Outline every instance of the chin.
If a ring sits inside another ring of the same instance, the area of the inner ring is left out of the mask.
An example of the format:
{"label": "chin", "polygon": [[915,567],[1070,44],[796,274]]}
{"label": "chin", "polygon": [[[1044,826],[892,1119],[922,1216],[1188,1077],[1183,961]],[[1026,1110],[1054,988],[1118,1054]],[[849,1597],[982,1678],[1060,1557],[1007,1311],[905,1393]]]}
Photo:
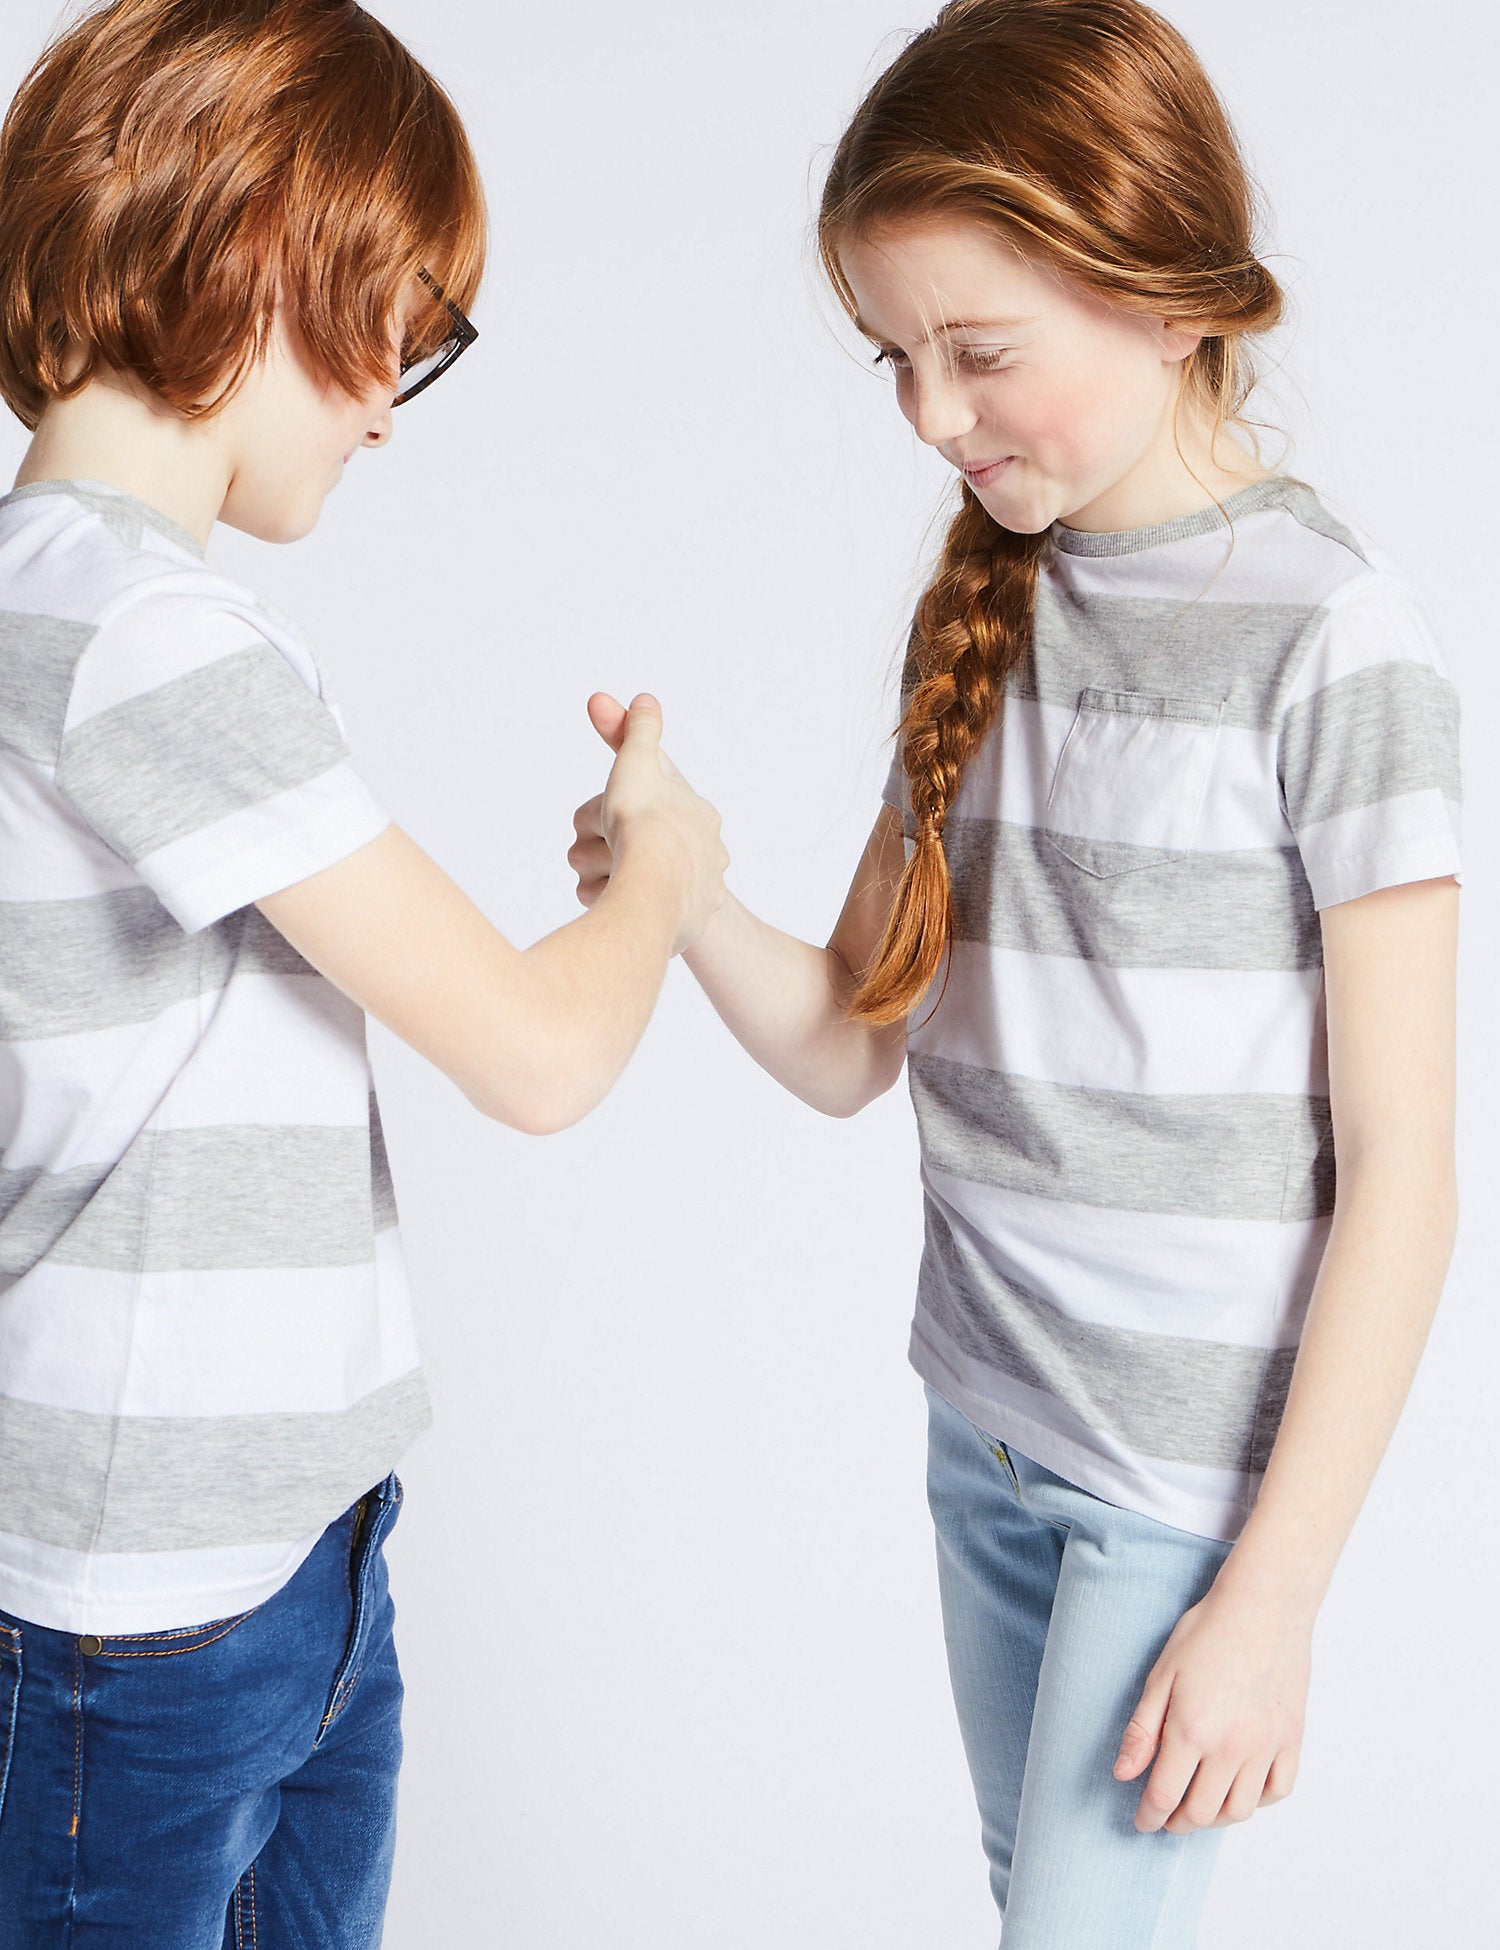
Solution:
{"label": "chin", "polygon": [[299,503],[290,499],[269,504],[240,505],[232,495],[222,509],[219,518],[223,523],[264,542],[282,545],[302,539],[314,529],[322,512],[321,498]]}

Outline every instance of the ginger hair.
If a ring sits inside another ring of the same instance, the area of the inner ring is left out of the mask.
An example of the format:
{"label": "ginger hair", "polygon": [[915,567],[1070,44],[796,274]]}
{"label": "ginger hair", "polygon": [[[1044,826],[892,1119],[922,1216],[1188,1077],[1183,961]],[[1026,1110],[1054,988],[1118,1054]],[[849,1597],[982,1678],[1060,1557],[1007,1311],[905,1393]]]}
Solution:
{"label": "ginger hair", "polygon": [[[854,317],[856,301],[840,266],[840,245],[901,223],[962,218],[986,225],[1013,246],[1121,307],[1203,331],[1187,361],[1178,398],[1210,411],[1214,437],[1241,417],[1257,376],[1245,340],[1279,322],[1283,293],[1255,252],[1256,197],[1225,109],[1192,49],[1174,27],[1140,0],[952,0],[872,85],[836,147],[822,194],[817,230],[820,260],[844,309]],[[936,569],[917,607],[905,671],[899,735],[916,835],[881,943],[850,1004],[851,1016],[882,1024],[905,1017],[934,982],[953,938],[953,905],[943,828],[970,758],[1000,716],[1007,679],[1031,653],[1038,575],[1050,552],[1049,535],[1006,531],[965,484]]]}
{"label": "ginger hair", "polygon": [[[480,178],[460,117],[442,88],[386,27],[351,0],[111,0],[61,31],[31,68],[0,126],[0,396],[31,430],[49,401],[73,397],[105,367],[133,375],[189,420],[216,412],[266,348],[279,304],[289,311],[313,371],[354,398],[389,378],[392,322],[406,284],[422,268],[460,308],[468,309],[483,274],[487,222]],[[447,308],[436,302],[414,311],[403,353],[423,357],[448,335]]]}

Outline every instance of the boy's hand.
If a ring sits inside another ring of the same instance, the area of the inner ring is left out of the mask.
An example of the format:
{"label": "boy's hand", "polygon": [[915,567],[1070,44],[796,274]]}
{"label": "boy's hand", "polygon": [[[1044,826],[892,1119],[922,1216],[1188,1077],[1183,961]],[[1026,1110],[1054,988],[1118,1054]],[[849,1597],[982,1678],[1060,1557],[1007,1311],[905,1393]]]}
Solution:
{"label": "boy's hand", "polygon": [[574,820],[577,838],[567,857],[579,879],[578,896],[583,905],[591,906],[608,884],[616,858],[637,841],[656,835],[667,840],[683,876],[683,917],[673,949],[679,953],[699,938],[727,897],[723,877],[729,859],[721,841],[719,813],[690,787],[660,748],[662,721],[660,705],[648,693],[637,696],[628,711],[612,697],[601,692],[588,700],[590,720],[617,756],[603,793],[579,809]]}
{"label": "boy's hand", "polygon": [[1204,1599],[1183,1614],[1155,1663],[1124,1734],[1114,1772],[1120,1781],[1136,1778],[1156,1754],[1156,1761],[1137,1807],[1135,1825],[1141,1833],[1163,1828],[1176,1835],[1237,1822],[1290,1793],[1298,1763],[1310,1670],[1311,1624],[1239,1594],[1212,1588]]}

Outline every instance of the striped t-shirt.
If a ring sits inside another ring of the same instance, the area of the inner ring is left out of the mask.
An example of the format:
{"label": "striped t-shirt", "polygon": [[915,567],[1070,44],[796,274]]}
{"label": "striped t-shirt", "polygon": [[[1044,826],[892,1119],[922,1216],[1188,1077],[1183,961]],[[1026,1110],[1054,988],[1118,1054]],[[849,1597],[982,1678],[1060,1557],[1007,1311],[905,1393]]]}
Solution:
{"label": "striped t-shirt", "polygon": [[252,904],[371,841],[389,822],[355,772],[313,659],[285,620],[212,566],[193,537],[132,496],[97,482],[36,482],[0,498],[0,1609],[53,1628],[110,1634],[167,1629],[241,1611],[271,1595],[291,1574],[328,1522],[386,1472],[427,1417],[360,1009],[300,958]]}
{"label": "striped t-shirt", "polygon": [[[1215,508],[1140,530],[1096,534],[1056,525],[1039,581],[1034,651],[1008,684],[1001,722],[972,757],[946,826],[956,934],[942,1003],[931,1010],[943,974],[910,1019],[909,1080],[920,1129],[926,1232],[910,1354],[921,1376],[980,1426],[1100,1497],[1205,1536],[1232,1540],[1252,1506],[1275,1434],[1335,1198],[1319,909],[1385,886],[1459,873],[1457,702],[1420,593],[1369,538],[1332,518],[1309,486],[1279,474],[1239,491]],[[905,782],[893,765],[884,797],[902,808]]]}

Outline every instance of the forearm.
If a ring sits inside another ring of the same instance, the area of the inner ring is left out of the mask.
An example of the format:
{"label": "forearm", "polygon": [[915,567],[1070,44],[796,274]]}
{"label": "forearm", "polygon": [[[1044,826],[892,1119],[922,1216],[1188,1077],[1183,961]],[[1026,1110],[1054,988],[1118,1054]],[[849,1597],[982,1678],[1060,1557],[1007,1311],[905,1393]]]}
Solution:
{"label": "forearm", "polygon": [[535,942],[480,1004],[490,1032],[478,1025],[469,1040],[473,1059],[460,1083],[477,1108],[531,1134],[549,1134],[579,1121],[609,1092],[635,1049],[658,1000],[680,918],[680,881],[660,859],[644,851],[626,856],[608,890],[588,913]]}
{"label": "forearm", "polygon": [[1453,1246],[1457,1202],[1450,1162],[1408,1156],[1341,1173],[1338,1202],[1307,1318],[1279,1431],[1254,1509],[1219,1575],[1218,1584],[1309,1620],[1315,1615],[1403,1407],[1436,1309]]}
{"label": "forearm", "polygon": [[900,1074],[905,1054],[905,1024],[878,1027],[849,1019],[844,1012],[855,985],[853,975],[835,949],[819,948],[781,932],[759,919],[731,895],[703,937],[683,957],[719,1015],[750,1056],[783,1086],[811,1106],[831,1116],[849,1116],[889,1088]]}

